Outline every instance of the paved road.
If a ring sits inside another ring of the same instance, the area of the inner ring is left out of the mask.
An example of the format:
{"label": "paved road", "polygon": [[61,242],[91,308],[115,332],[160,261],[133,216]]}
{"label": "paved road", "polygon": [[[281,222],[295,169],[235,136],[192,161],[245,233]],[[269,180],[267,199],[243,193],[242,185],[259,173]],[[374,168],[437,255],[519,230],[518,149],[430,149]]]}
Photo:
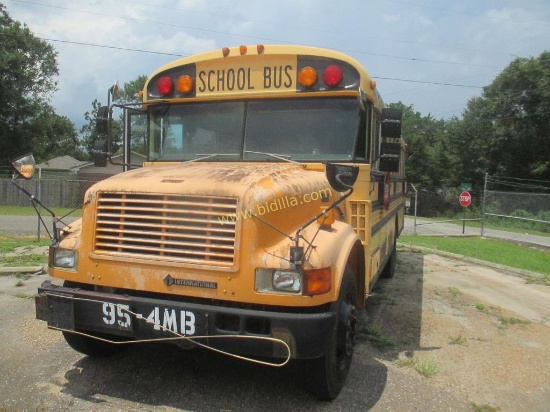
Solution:
{"label": "paved road", "polygon": [[[39,227],[40,229],[40,235],[43,237],[47,237],[47,232],[41,225],[37,216],[33,215],[28,216],[18,215],[0,215],[0,233],[20,235],[35,235],[39,233]],[[43,215],[43,219],[50,233],[52,229],[52,219],[50,215]],[[69,224],[78,219],[74,217],[67,217],[62,220],[67,224]],[[58,226],[63,228],[63,223]]]}
{"label": "paved road", "polygon": [[[542,246],[550,249],[550,237],[538,236],[525,233],[519,233],[496,230],[486,228],[484,231],[484,237],[496,238]],[[417,219],[416,234],[423,235],[462,235],[462,226],[448,222],[442,223],[434,223],[430,221]],[[410,235],[414,234],[414,218],[405,217],[405,226],[403,234]],[[470,227],[465,227],[465,235],[479,236],[481,232],[480,228]]]}

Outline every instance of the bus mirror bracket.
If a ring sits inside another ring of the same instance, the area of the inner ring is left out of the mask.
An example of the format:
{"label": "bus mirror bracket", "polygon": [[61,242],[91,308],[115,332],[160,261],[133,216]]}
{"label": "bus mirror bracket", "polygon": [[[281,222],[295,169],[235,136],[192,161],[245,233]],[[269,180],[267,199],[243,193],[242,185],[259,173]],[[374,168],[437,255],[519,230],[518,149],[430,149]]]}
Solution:
{"label": "bus mirror bracket", "polygon": [[[335,191],[341,192],[348,191],[345,195],[341,197],[324,210],[312,218],[298,229],[294,238],[290,238],[295,242],[294,248],[291,247],[291,251],[290,262],[293,267],[301,268],[301,265],[297,265],[295,260],[297,256],[306,256],[309,251],[313,246],[312,242],[308,242],[309,246],[305,252],[300,251],[299,241],[301,237],[301,232],[314,222],[331,210],[335,208],[353,193],[353,186],[357,179],[359,171],[359,166],[346,165],[331,163],[327,163],[325,166],[325,174],[330,185]],[[319,228],[317,232],[321,229]]]}

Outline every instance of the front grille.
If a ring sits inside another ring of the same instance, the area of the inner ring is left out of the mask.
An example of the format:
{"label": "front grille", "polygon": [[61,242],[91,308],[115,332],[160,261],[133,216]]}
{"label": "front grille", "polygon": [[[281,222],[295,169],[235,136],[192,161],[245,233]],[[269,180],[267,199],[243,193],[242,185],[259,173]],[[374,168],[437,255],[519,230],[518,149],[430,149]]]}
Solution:
{"label": "front grille", "polygon": [[227,217],[236,216],[237,199],[218,197],[123,193],[100,193],[98,199],[94,252],[114,254],[123,257],[143,257],[210,265],[233,266],[235,262],[236,227],[235,221]]}

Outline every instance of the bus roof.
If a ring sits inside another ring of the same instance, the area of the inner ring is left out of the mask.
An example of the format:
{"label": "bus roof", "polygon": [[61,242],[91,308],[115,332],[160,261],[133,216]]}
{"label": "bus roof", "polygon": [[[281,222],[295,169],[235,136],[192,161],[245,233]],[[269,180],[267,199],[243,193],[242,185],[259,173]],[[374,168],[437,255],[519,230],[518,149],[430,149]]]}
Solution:
{"label": "bus roof", "polygon": [[[376,83],[365,68],[358,61],[343,53],[327,49],[307,46],[287,45],[255,45],[219,49],[182,58],[169,63],[161,67],[152,73],[146,82],[143,97],[144,104],[151,103],[155,100],[166,100],[149,92],[152,88],[152,82],[159,79],[164,74],[174,73],[180,68],[190,66],[208,68],[207,72],[213,73],[213,82],[222,82],[221,73],[228,76],[224,70],[231,71],[228,67],[239,67],[243,65],[253,67],[252,71],[270,70],[279,60],[283,62],[293,58],[300,58],[313,61],[317,59],[328,63],[332,60],[346,64],[354,69],[359,76],[353,87],[343,88],[339,92],[354,93],[362,93],[381,110],[383,106],[383,102],[376,88]],[[211,86],[209,96],[196,94],[192,97],[204,97],[231,98],[247,96],[264,96],[266,90],[249,86],[247,92],[240,93],[236,91],[229,93],[225,90],[216,90],[218,94],[213,90],[215,85]],[[198,69],[193,73],[186,72],[194,81],[193,86],[200,91],[200,87],[206,88],[207,73],[201,78]],[[281,72],[283,79],[279,78],[279,82],[284,81],[284,76],[297,76],[297,72]],[[243,71],[242,75],[243,89],[247,80]],[[223,84],[217,88],[231,89],[230,85]],[[279,95],[285,92],[297,90],[278,90]],[[218,74],[213,72],[217,67],[222,67]],[[238,78],[239,73],[234,73],[233,77]],[[335,93],[336,89],[330,92]],[[249,71],[247,76],[251,76]]]}

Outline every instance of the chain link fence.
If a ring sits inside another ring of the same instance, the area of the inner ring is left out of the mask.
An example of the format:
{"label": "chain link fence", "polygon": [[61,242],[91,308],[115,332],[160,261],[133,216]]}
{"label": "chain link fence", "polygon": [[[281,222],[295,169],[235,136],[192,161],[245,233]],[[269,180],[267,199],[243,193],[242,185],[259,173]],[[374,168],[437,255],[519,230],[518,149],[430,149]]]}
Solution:
{"label": "chain link fence", "polygon": [[[409,184],[407,198],[404,234],[453,235],[483,235],[487,227],[495,226],[517,230],[529,230],[550,234],[550,182],[532,181],[510,178],[487,176],[483,190],[471,190],[471,204],[466,208],[460,205],[459,200],[461,188],[424,188]],[[61,209],[66,213],[72,209],[81,207],[86,190],[98,181],[73,179],[64,177],[34,179],[29,181],[17,180],[17,184],[23,187],[52,210]],[[34,215],[21,215],[17,209],[31,204],[30,199],[16,187],[9,178],[0,178],[0,233],[29,235],[41,233],[39,218]],[[76,218],[76,213],[67,217],[63,222],[70,222]],[[46,214],[45,221],[50,219]]]}
{"label": "chain link fence", "polygon": [[539,232],[541,235],[550,234],[550,182],[491,176],[487,175],[483,190],[470,190],[471,198],[471,204],[467,207],[463,207],[459,202],[460,195],[463,190],[459,188],[446,188],[430,189],[418,188],[413,184],[409,186],[405,223],[405,234],[442,235],[459,235],[459,234],[484,236],[488,227],[496,227],[502,230]]}

